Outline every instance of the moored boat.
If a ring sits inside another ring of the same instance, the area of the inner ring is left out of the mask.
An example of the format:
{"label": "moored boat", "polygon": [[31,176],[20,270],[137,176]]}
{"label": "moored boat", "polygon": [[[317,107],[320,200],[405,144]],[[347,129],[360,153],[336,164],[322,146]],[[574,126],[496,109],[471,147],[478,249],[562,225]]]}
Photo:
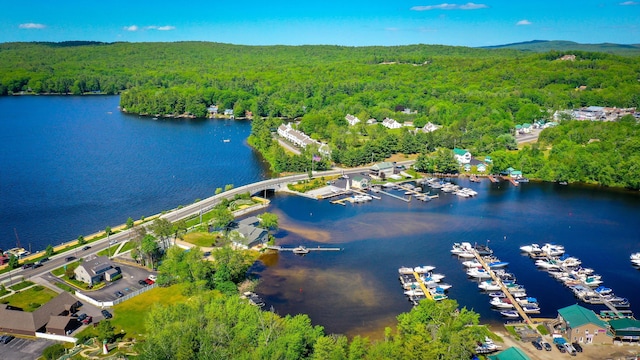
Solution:
{"label": "moored boat", "polygon": [[516,318],[520,317],[519,313],[517,311],[513,310],[502,310],[504,311],[500,311],[500,314],[505,317],[512,318]]}
{"label": "moored boat", "polygon": [[419,266],[413,268],[413,271],[419,274],[423,274],[428,273],[435,269],[435,266]]}
{"label": "moored boat", "polygon": [[291,251],[295,254],[306,254],[310,252],[311,251],[304,246],[299,246],[295,248]]}
{"label": "moored boat", "polygon": [[542,250],[538,244],[534,243],[533,244],[521,246],[520,249],[521,251],[526,253],[529,254],[537,254],[542,252]]}

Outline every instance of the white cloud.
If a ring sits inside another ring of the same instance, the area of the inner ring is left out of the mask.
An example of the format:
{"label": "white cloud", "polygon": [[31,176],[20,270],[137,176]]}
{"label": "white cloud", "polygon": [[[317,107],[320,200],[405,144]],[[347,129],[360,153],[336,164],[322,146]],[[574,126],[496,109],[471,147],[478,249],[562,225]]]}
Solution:
{"label": "white cloud", "polygon": [[46,27],[46,25],[37,23],[22,23],[24,24],[20,24],[19,27],[21,29],[42,29]]}
{"label": "white cloud", "polygon": [[147,26],[143,29],[148,30],[152,30],[167,31],[174,30],[175,28],[175,26],[168,26],[170,25],[164,26],[160,26],[150,25],[152,26]]}
{"label": "white cloud", "polygon": [[472,10],[479,9],[488,8],[488,6],[484,4],[478,4],[470,2],[465,4],[454,4],[444,3],[436,5],[416,6],[410,8],[410,10],[417,11],[444,10]]}
{"label": "white cloud", "polygon": [[140,28],[136,25],[133,25],[129,26],[125,26],[123,29],[127,31],[132,31],[132,32],[140,30],[138,29]]}
{"label": "white cloud", "polygon": [[628,6],[639,5],[640,3],[640,2],[634,1],[626,1],[619,4],[620,5],[624,6]]}
{"label": "white cloud", "polygon": [[519,26],[529,25],[533,24],[528,20],[524,19],[519,21],[515,24]]}

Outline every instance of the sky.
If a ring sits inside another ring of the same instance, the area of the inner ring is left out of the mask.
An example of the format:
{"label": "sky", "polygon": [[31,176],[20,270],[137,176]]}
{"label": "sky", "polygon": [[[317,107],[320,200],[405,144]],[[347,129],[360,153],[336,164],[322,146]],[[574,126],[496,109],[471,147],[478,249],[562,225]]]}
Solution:
{"label": "sky", "polygon": [[482,0],[449,2],[421,0],[320,0],[312,1],[252,0],[242,1],[193,0],[179,1],[155,0],[62,1],[34,0],[7,1],[0,8],[0,42],[45,41],[59,42],[77,40],[111,42],[151,42],[204,41],[251,45],[286,45],[325,44],[351,46],[425,44],[437,44],[474,47],[505,44],[534,40],[567,40],[582,43],[599,43],[640,44],[640,0]]}

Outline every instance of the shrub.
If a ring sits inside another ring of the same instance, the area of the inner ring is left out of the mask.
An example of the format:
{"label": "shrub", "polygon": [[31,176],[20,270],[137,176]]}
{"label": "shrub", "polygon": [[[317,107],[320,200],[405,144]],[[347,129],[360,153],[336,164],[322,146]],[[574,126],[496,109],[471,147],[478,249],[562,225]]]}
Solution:
{"label": "shrub", "polygon": [[54,360],[59,358],[63,355],[65,354],[65,347],[61,344],[54,344],[44,349],[43,353],[43,357],[48,360]]}

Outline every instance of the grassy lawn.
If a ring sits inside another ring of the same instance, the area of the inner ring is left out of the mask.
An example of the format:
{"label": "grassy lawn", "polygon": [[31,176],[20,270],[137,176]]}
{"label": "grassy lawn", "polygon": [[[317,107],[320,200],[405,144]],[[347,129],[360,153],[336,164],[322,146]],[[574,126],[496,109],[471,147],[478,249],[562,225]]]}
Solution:
{"label": "grassy lawn", "polygon": [[57,294],[51,290],[38,285],[3,299],[3,302],[8,300],[8,304],[17,307],[21,308],[25,311],[32,312],[38,308],[43,304],[54,298]]}
{"label": "grassy lawn", "polygon": [[33,282],[29,281],[23,281],[19,283],[11,286],[10,285],[10,289],[17,291],[25,288],[30,286],[34,284]]}
{"label": "grassy lawn", "polygon": [[295,184],[289,184],[288,187],[290,190],[304,193],[312,190],[327,186],[327,182],[334,180],[338,178],[338,176],[328,176],[326,177],[316,178],[308,180],[302,180]]}
{"label": "grassy lawn", "polygon": [[51,273],[55,276],[60,276],[64,274],[66,268],[73,268],[74,270],[79,266],[83,259],[79,259],[79,260],[66,264],[59,268],[52,270]]}
{"label": "grassy lawn", "polygon": [[179,284],[169,287],[157,287],[144,293],[115,306],[113,310],[113,316],[112,323],[116,328],[116,334],[123,330],[126,338],[132,337],[140,339],[145,333],[145,321],[147,312],[156,304],[167,305],[182,302],[188,299],[182,294],[183,290],[183,285]]}
{"label": "grassy lawn", "polygon": [[184,241],[195,245],[201,247],[210,247],[215,246],[216,240],[218,240],[218,235],[214,233],[202,232],[193,232],[184,235]]}
{"label": "grassy lawn", "polygon": [[106,256],[113,255],[115,251],[120,245],[119,243],[116,244],[111,246],[97,253],[98,256]]}
{"label": "grassy lawn", "polygon": [[136,247],[136,243],[133,241],[128,241],[123,247],[120,251],[120,253],[122,253],[133,249]]}
{"label": "grassy lawn", "polygon": [[75,289],[72,287],[66,284],[57,282],[56,281],[55,286],[56,286],[64,290],[65,291],[72,293],[72,294],[75,293]]}
{"label": "grassy lawn", "polygon": [[10,293],[10,291],[4,288],[0,288],[0,297],[5,295],[9,293]]}

